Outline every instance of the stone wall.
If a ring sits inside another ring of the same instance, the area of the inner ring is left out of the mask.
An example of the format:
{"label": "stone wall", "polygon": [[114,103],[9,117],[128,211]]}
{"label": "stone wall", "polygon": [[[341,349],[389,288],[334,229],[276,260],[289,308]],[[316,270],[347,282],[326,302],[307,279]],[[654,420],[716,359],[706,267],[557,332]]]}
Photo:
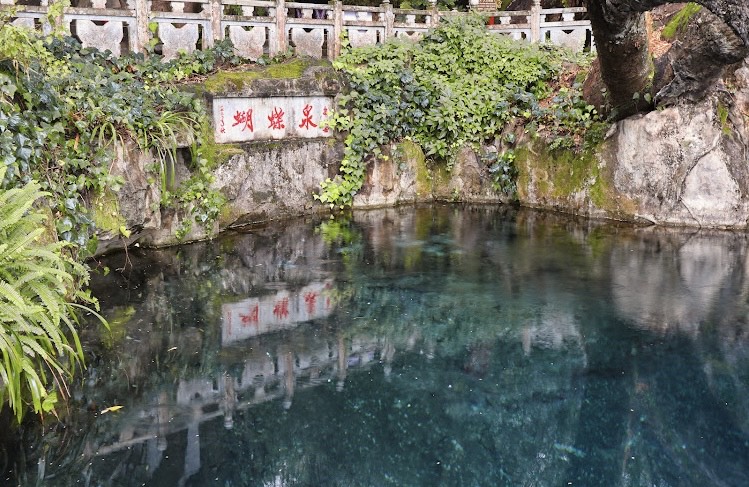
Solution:
{"label": "stone wall", "polygon": [[556,157],[536,148],[521,159],[520,202],[527,206],[556,209],[586,216],[659,224],[696,227],[745,229],[749,220],[749,133],[747,125],[749,110],[749,62],[744,62],[725,79],[722,88],[696,103],[685,103],[626,119],[613,126],[594,157]]}
{"label": "stone wall", "polygon": [[[699,103],[686,103],[629,118],[613,126],[595,154],[551,153],[537,143],[519,143],[516,151],[519,174],[518,195],[520,205],[593,217],[654,224],[700,227],[745,229],[749,220],[749,126],[749,62],[738,66],[724,82],[732,91],[717,91]],[[313,198],[322,180],[335,175],[344,150],[340,138],[326,136],[314,138],[286,138],[279,140],[249,140],[232,144],[215,144],[222,161],[216,165],[214,187],[224,194],[228,202],[216,225],[208,229],[195,226],[182,242],[208,238],[227,228],[330,211]],[[420,148],[409,140],[389,148],[387,159],[369,163],[366,183],[354,200],[354,208],[382,207],[433,201],[453,201],[481,203],[507,203],[510,199],[494,190],[487,166],[473,150],[463,148],[450,172],[445,167],[428,165]],[[93,216],[101,230],[99,252],[137,242],[148,247],[180,243],[174,235],[185,214],[160,208],[161,190],[147,169],[155,161],[133,148],[121,149],[112,171],[126,180],[123,190],[116,194],[104,195],[92,202]],[[209,107],[216,98],[277,96],[281,93],[297,96],[332,97],[342,88],[333,71],[319,66],[303,69],[284,81],[250,78],[241,83],[232,78],[205,92]],[[184,161],[179,157],[174,169],[176,184],[190,176]],[[117,229],[124,225],[131,233],[127,239]]]}

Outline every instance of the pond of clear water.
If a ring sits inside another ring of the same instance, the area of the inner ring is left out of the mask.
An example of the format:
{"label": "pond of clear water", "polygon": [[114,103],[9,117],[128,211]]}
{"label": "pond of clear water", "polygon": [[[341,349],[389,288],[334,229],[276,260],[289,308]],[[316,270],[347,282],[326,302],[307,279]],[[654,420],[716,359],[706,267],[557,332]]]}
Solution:
{"label": "pond of clear water", "polygon": [[286,222],[179,248],[114,255],[102,261],[112,272],[96,274],[92,286],[112,327],[108,334],[91,325],[84,333],[88,367],[71,386],[72,399],[60,422],[28,423],[0,454],[4,485],[99,486],[749,486],[749,243],[746,234],[632,227],[575,220],[512,208],[432,206],[359,212],[347,219]]}

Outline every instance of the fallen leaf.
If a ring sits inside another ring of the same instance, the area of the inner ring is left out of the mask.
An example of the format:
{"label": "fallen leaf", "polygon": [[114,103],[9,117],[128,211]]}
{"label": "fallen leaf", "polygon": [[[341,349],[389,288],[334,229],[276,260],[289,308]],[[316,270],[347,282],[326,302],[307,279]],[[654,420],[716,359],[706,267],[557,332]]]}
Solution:
{"label": "fallen leaf", "polygon": [[119,410],[123,408],[125,406],[120,405],[116,405],[107,408],[101,411],[100,414],[104,414],[110,412],[114,412]]}

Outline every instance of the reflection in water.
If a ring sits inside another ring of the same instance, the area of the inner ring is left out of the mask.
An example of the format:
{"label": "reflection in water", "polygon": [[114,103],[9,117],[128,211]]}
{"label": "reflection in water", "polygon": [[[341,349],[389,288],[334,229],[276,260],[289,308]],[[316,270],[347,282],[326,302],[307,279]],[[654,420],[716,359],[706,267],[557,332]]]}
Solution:
{"label": "reflection in water", "polygon": [[313,282],[296,292],[280,291],[268,296],[250,298],[231,303],[222,304],[222,345],[227,345],[233,342],[295,326],[301,323],[328,317],[334,309],[332,294],[333,284],[332,279],[324,282]]}
{"label": "reflection in water", "polygon": [[[24,429],[21,448],[7,446],[4,480],[21,485],[220,485],[224,486],[539,485],[749,485],[749,326],[747,322],[747,244],[745,235],[612,226],[510,209],[443,207],[355,212],[352,221],[300,222],[277,229],[261,228],[208,243],[132,255],[133,269],[96,278],[94,288],[112,325],[112,334],[88,333],[89,367],[74,391],[70,409],[55,425]],[[123,257],[113,256],[107,265],[121,268]],[[102,413],[112,405],[124,406],[117,412]]]}

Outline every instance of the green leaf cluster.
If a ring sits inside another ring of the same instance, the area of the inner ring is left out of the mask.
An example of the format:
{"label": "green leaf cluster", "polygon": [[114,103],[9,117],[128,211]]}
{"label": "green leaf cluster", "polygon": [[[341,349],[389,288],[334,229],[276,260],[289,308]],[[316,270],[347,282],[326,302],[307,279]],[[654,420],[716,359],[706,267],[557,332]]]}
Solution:
{"label": "green leaf cluster", "polygon": [[[36,179],[50,195],[57,232],[63,240],[74,243],[77,249],[96,249],[95,228],[86,208],[86,202],[106,190],[117,191],[124,181],[112,175],[111,169],[118,143],[133,140],[143,152],[154,154],[158,163],[155,168],[164,196],[162,205],[172,205],[194,214],[200,223],[210,225],[220,211],[221,198],[208,188],[210,181],[209,162],[202,152],[200,143],[207,116],[200,100],[177,83],[182,80],[240,62],[228,43],[221,43],[213,49],[182,56],[166,63],[157,56],[130,55],[114,58],[109,53],[82,47],[75,39],[59,35],[46,37],[27,29],[5,22],[0,26],[0,49],[0,164],[7,168],[1,187],[15,187]],[[171,180],[179,145],[191,145],[193,177],[184,185],[175,189]],[[201,193],[195,201],[187,201],[188,195]]]}
{"label": "green leaf cluster", "polygon": [[77,319],[76,309],[94,311],[78,302],[97,307],[97,302],[81,288],[88,283],[88,270],[74,261],[63,251],[72,244],[65,242],[44,243],[46,215],[33,207],[37,201],[49,195],[41,192],[39,183],[33,181],[21,187],[0,190],[0,407],[8,402],[19,422],[29,405],[35,413],[52,412],[58,397],[56,390],[66,393],[65,381],[83,361],[83,352],[74,326]]}
{"label": "green leaf cluster", "polygon": [[[575,136],[586,129],[584,121],[598,119],[594,108],[583,103],[578,84],[557,95],[558,79],[570,63],[571,54],[559,48],[514,41],[510,38],[489,33],[482,17],[446,17],[439,26],[417,43],[390,42],[382,46],[373,46],[346,50],[333,64],[349,76],[350,92],[340,98],[338,110],[329,121],[330,126],[346,134],[344,157],[338,175],[321,183],[321,191],[316,198],[332,207],[349,205],[364,182],[367,161],[382,156],[381,146],[408,137],[421,146],[431,161],[446,161],[449,169],[458,149],[466,144],[477,147],[499,135],[509,125],[522,126],[530,133],[543,133],[577,142],[580,138]],[[503,190],[510,186],[500,183]]]}

